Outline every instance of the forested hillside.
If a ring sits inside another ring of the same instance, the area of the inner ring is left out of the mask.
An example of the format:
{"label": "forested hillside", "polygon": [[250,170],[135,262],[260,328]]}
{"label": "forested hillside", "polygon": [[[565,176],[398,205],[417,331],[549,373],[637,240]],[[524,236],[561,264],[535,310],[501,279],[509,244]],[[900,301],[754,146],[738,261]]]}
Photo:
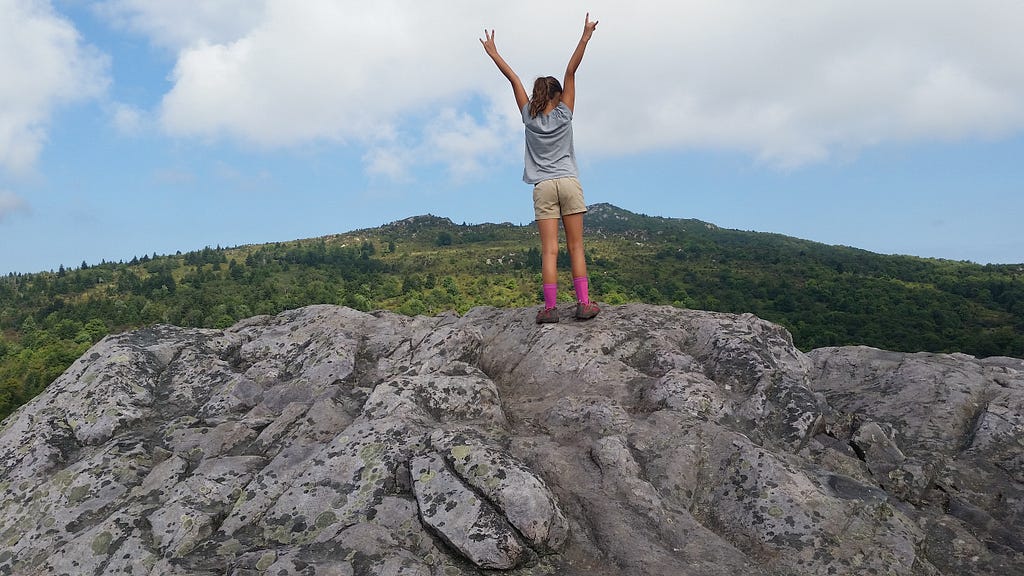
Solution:
{"label": "forested hillside", "polygon": [[[12,274],[0,278],[0,418],[34,396],[103,335],[153,323],[220,328],[255,314],[271,314],[313,303],[335,303],[363,310],[387,309],[406,314],[432,314],[447,310],[465,311],[474,306],[534,306],[540,301],[540,253],[535,227],[506,224],[458,225],[437,216],[419,216],[370,229],[310,240],[140,257],[126,263],[103,263],[34,274]],[[788,327],[801,350],[830,345],[862,344],[898,351],[964,352],[978,356],[1024,356],[1024,265],[986,265],[902,256],[884,256],[852,248],[825,245],[779,235],[721,229],[700,221],[650,217],[599,204],[586,217],[586,241],[593,296],[609,305],[634,301],[739,313],[750,312]],[[562,300],[571,301],[567,254],[561,254]]]}

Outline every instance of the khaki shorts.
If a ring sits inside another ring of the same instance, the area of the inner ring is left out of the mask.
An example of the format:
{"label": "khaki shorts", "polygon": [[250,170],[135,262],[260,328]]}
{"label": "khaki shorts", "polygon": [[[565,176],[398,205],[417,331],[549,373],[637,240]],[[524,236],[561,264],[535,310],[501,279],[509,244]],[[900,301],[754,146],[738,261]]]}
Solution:
{"label": "khaki shorts", "polygon": [[536,220],[549,219],[556,219],[566,215],[587,212],[582,187],[578,179],[574,177],[563,177],[543,181],[535,185],[533,195]]}

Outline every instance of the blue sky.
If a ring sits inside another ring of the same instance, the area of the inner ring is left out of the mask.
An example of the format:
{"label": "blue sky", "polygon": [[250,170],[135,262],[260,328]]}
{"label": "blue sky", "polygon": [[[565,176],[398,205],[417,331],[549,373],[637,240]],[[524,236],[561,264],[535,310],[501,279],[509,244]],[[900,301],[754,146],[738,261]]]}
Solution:
{"label": "blue sky", "polygon": [[530,188],[521,182],[522,134],[510,89],[478,44],[485,27],[497,29],[497,47],[528,85],[536,75],[561,75],[588,11],[600,22],[577,78],[576,145],[587,202],[608,202],[644,214],[705,220],[723,227],[771,232],[876,251],[988,263],[1024,263],[1024,37],[1019,32],[1024,3],[994,0],[964,3],[798,0],[721,1],[509,3],[450,0],[445,9],[412,1],[270,0],[0,0],[0,272],[33,272],[140,255],[322,236],[432,212],[459,222],[531,222]]}

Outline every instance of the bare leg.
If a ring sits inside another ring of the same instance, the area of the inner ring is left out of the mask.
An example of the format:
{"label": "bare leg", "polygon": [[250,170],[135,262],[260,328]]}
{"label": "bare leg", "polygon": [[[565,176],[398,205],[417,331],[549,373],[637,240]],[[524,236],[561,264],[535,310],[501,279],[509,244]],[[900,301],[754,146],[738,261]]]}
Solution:
{"label": "bare leg", "polygon": [[[587,277],[587,271],[584,251],[583,246],[583,213],[562,216],[562,220],[566,235],[567,243],[567,248],[571,261],[572,277],[575,278]],[[557,239],[557,228],[556,230],[556,241]],[[543,242],[543,232],[542,234],[542,244]],[[556,248],[556,258],[557,256],[557,246]]]}
{"label": "bare leg", "polygon": [[553,284],[557,283],[558,230],[559,221],[557,218],[537,220],[538,227],[541,239],[542,273],[542,280],[544,284]]}

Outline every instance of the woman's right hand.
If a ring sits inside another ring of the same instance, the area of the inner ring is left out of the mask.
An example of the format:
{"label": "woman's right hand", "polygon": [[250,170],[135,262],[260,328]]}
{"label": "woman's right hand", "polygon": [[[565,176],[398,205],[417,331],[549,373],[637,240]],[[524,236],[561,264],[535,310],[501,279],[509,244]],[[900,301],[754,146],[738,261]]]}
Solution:
{"label": "woman's right hand", "polygon": [[510,81],[517,104],[517,110],[521,110],[529,102],[529,98],[526,93],[519,78],[512,69],[499,54],[494,41],[495,35],[493,28],[489,33],[485,28],[485,39],[479,39],[486,52],[493,60],[503,75]]}

